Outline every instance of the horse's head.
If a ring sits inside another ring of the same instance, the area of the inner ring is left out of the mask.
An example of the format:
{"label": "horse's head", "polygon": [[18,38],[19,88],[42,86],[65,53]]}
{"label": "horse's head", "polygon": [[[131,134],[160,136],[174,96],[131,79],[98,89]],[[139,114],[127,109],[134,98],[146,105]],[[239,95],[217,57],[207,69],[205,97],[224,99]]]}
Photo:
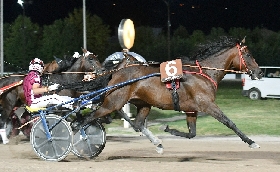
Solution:
{"label": "horse's head", "polygon": [[60,68],[60,71],[65,71],[69,69],[77,60],[79,58],[72,56],[67,56],[65,55],[63,60],[56,58],[55,59],[57,62]]}
{"label": "horse's head", "polygon": [[44,71],[42,72],[49,73],[56,73],[68,70],[74,63],[77,59],[73,57],[66,57],[65,55],[64,59],[56,58],[58,57],[54,56],[55,61],[54,59],[52,62],[46,64],[44,68]]}
{"label": "horse's head", "polygon": [[238,58],[235,58],[233,62],[234,69],[235,68],[245,72],[250,75],[251,79],[255,80],[263,78],[262,77],[263,73],[256,62],[249,50],[248,50],[247,46],[242,46],[239,44],[237,44],[237,48],[239,53],[238,54]]}
{"label": "horse's head", "polygon": [[44,68],[43,73],[53,73],[59,71],[60,69],[59,65],[56,60],[53,60],[52,62],[45,64]]}
{"label": "horse's head", "polygon": [[99,55],[96,55],[90,52],[85,49],[81,49],[83,50],[82,63],[82,67],[81,65],[82,71],[87,72],[91,72],[98,73],[96,74],[102,73],[102,65],[98,59],[97,56]]}

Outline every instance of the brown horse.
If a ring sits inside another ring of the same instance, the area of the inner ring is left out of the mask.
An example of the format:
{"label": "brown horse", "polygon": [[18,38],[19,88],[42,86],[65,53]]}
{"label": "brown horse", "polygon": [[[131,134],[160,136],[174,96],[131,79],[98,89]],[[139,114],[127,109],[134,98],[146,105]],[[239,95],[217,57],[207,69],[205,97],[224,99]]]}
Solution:
{"label": "brown horse", "polygon": [[[183,60],[183,67],[184,73],[180,81],[180,87],[176,91],[179,97],[179,106],[181,111],[188,112],[195,112],[193,115],[191,113],[187,113],[187,124],[193,126],[188,126],[190,129],[190,133],[192,133],[191,129],[195,129],[196,119],[196,113],[199,112],[203,112],[210,115],[231,129],[246,143],[248,143],[251,148],[255,148],[259,147],[256,143],[239,130],[236,126],[220,109],[215,102],[215,98],[217,90],[217,86],[224,76],[227,70],[236,69],[251,75],[252,79],[257,79],[262,77],[262,72],[246,47],[242,46],[233,39],[223,37],[223,38],[215,42],[211,42],[203,47],[196,56],[200,62],[197,64],[192,64],[192,66],[197,66],[198,72],[193,73],[193,69],[189,71],[189,59],[187,62]],[[162,150],[161,142],[157,137],[153,136],[149,130],[144,128],[144,121],[149,113],[152,106],[165,110],[170,110],[174,109],[174,103],[169,89],[167,89],[165,83],[161,82],[161,79],[159,75],[160,69],[159,67],[151,66],[134,66],[129,68],[125,68],[113,74],[112,78],[108,85],[111,86],[134,79],[152,74],[156,74],[144,80],[138,80],[131,84],[123,86],[119,88],[108,91],[106,95],[103,103],[100,108],[95,111],[92,115],[88,116],[82,125],[108,114],[123,107],[128,101],[136,106],[138,112],[134,127],[137,130],[142,132],[156,145]],[[188,133],[184,136],[193,135]]]}

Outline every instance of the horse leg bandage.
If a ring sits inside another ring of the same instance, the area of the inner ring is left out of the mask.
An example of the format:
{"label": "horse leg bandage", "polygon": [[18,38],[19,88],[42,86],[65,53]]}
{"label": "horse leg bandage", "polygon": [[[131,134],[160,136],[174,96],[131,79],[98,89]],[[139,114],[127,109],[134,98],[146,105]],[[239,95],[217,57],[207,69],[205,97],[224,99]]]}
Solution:
{"label": "horse leg bandage", "polygon": [[7,139],[6,129],[0,129],[0,133],[3,143],[3,144],[7,144],[9,141],[8,137]]}

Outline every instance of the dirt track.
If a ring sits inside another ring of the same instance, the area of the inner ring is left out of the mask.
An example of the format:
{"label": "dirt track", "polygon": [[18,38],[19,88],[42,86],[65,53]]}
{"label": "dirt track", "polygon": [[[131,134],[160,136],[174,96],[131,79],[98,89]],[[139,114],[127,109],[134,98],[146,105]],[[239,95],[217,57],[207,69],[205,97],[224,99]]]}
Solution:
{"label": "dirt track", "polygon": [[262,147],[259,149],[251,149],[237,137],[197,137],[193,139],[179,139],[176,137],[159,137],[163,140],[164,150],[164,155],[156,154],[155,148],[145,137],[141,136],[122,137],[108,136],[106,146],[103,151],[96,159],[88,160],[82,160],[78,158],[71,153],[62,162],[47,162],[40,159],[34,152],[28,140],[22,138],[22,136],[18,136],[7,145],[0,144],[0,172],[29,171],[35,172],[62,171],[87,171],[110,172],[123,172],[170,171],[174,172],[189,171],[216,171],[261,172],[275,172],[280,170],[280,137],[250,137]]}

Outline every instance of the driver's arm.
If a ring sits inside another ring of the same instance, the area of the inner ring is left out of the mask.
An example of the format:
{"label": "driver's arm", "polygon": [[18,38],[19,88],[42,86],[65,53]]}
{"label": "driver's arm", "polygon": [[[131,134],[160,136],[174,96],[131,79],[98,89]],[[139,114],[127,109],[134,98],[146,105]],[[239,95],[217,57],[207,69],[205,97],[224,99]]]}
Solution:
{"label": "driver's arm", "polygon": [[41,87],[39,83],[34,83],[32,86],[33,94],[35,95],[42,94],[46,92],[48,92],[48,88],[46,87]]}

